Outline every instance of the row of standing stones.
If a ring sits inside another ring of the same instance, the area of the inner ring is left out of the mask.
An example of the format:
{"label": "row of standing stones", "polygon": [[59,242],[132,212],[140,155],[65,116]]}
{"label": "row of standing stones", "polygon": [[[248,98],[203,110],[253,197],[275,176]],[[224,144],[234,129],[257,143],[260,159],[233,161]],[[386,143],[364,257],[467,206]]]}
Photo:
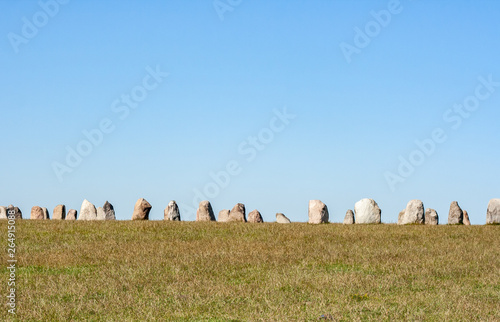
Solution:
{"label": "row of standing stones", "polygon": [[[71,209],[66,213],[66,205],[59,205],[55,207],[52,219],[57,220],[116,220],[114,208],[107,200],[102,207],[96,208],[90,201],[84,200],[82,204],[79,217],[76,210]],[[399,214],[398,219],[398,225],[416,224],[439,225],[439,214],[433,209],[425,209],[422,200],[411,200]],[[376,202],[372,199],[362,199],[355,204],[354,211],[348,209],[343,224],[381,224],[381,210]],[[250,212],[247,218],[245,204],[239,203],[230,210],[219,211],[218,222],[241,222],[264,223],[261,213],[257,210]],[[310,200],[309,205],[309,218],[308,223],[314,224],[329,223],[328,207],[319,200]],[[467,211],[461,209],[457,201],[453,201],[450,206],[448,218],[448,224],[455,225],[471,225]],[[132,220],[149,220],[149,214],[152,208],[151,204],[142,197],[135,203]],[[491,199],[488,205],[486,224],[500,224],[500,199]],[[199,205],[196,216],[196,221],[217,221],[209,201],[202,201]],[[178,205],[172,200],[164,210],[164,220],[171,221],[182,221]],[[0,219],[7,219],[7,214],[12,214],[17,219],[22,219],[22,213],[19,208],[11,205],[7,207],[0,206]],[[46,207],[34,206],[31,210],[31,219],[40,220],[47,220],[51,218]],[[292,222],[282,213],[276,213],[276,222],[285,224]]]}

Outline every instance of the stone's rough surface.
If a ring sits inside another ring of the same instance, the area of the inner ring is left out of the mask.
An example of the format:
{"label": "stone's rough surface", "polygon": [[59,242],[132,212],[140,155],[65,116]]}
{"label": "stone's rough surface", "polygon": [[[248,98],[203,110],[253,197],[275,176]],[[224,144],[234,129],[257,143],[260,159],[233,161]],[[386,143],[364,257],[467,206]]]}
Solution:
{"label": "stone's rough surface", "polygon": [[404,216],[405,212],[406,209],[404,209],[399,213],[398,218],[398,225],[402,225],[403,223]]}
{"label": "stone's rough surface", "polygon": [[424,224],[425,218],[424,205],[422,201],[418,200],[411,200],[402,214],[400,213],[401,220],[398,220],[398,224],[403,224],[401,225],[410,224]]}
{"label": "stone's rough surface", "polygon": [[64,220],[66,217],[66,210],[65,205],[59,205],[55,207],[53,213],[53,219],[56,220]]}
{"label": "stone's rough surface", "polygon": [[263,223],[264,221],[262,217],[260,212],[257,210],[253,210],[255,211],[250,212],[248,216],[248,222],[251,223]]}
{"label": "stone's rough surface", "polygon": [[469,213],[465,210],[463,210],[463,224],[466,225],[471,225],[470,220],[468,214]]}
{"label": "stone's rough surface", "polygon": [[196,221],[205,222],[212,221],[216,221],[214,213],[211,205],[209,201],[203,201],[201,202],[200,202],[198,210],[197,209]]}
{"label": "stone's rough surface", "polygon": [[106,201],[103,207],[103,208],[105,215],[105,220],[116,220],[116,218],[114,209],[113,205]]}
{"label": "stone's rough surface", "polygon": [[164,211],[164,220],[171,221],[181,221],[181,218],[179,208],[176,202],[177,201],[170,201]]}
{"label": "stone's rough surface", "polygon": [[381,210],[376,202],[372,199],[362,199],[356,203],[354,208],[355,218],[355,224],[381,224]]}
{"label": "stone's rough surface", "polygon": [[49,220],[50,218],[50,216],[47,208],[46,207],[42,207],[43,215],[44,213],[44,218],[45,220]]}
{"label": "stone's rough surface", "polygon": [[238,204],[234,206],[232,210],[230,211],[229,220],[229,221],[234,222],[245,222],[247,221],[246,216],[246,212],[245,205],[241,203],[238,203]]}
{"label": "stone's rough surface", "polygon": [[448,219],[448,224],[453,225],[463,224],[463,212],[459,205],[457,201],[453,201],[450,206],[450,209]]}
{"label": "stone's rough surface", "polygon": [[1,206],[0,207],[0,219],[8,219],[7,216],[7,207]]}
{"label": "stone's rough surface", "polygon": [[82,204],[79,217],[78,220],[96,220],[97,218],[97,211],[95,206],[87,200],[85,199]]}
{"label": "stone's rough surface", "polygon": [[438,225],[439,223],[439,218],[438,214],[435,209],[428,208],[425,213],[425,218],[424,220],[426,225]]}
{"label": "stone's rough surface", "polygon": [[136,203],[134,209],[132,217],[132,220],[149,220],[149,214],[152,207],[150,203],[145,200],[144,198],[140,198]]}
{"label": "stone's rough surface", "polygon": [[276,222],[282,224],[287,224],[291,223],[290,219],[286,217],[283,213],[277,213],[276,216]]}
{"label": "stone's rough surface", "polygon": [[223,210],[219,212],[218,218],[218,222],[228,222],[230,219],[230,210]]}
{"label": "stone's rough surface", "polygon": [[309,203],[309,210],[308,215],[309,219],[308,223],[313,224],[328,223],[329,219],[329,214],[327,206],[322,202],[319,200],[311,200]]}
{"label": "stone's rough surface", "polygon": [[68,212],[65,220],[77,220],[77,211],[74,209],[70,209]]}
{"label": "stone's rough surface", "polygon": [[43,220],[44,218],[43,210],[42,208],[38,206],[33,206],[31,210],[31,215],[30,219],[35,220]]}
{"label": "stone's rough surface", "polygon": [[15,219],[22,219],[22,214],[21,210],[17,207],[12,206],[14,205],[9,205],[7,208],[7,216],[13,215]]}
{"label": "stone's rough surface", "polygon": [[500,224],[500,199],[491,199],[488,205],[487,214],[486,224]]}
{"label": "stone's rough surface", "polygon": [[353,224],[355,223],[355,219],[354,212],[352,210],[348,210],[346,213],[343,224]]}
{"label": "stone's rough surface", "polygon": [[96,220],[102,220],[104,221],[106,217],[106,215],[104,209],[102,207],[98,207],[97,210],[97,215]]}

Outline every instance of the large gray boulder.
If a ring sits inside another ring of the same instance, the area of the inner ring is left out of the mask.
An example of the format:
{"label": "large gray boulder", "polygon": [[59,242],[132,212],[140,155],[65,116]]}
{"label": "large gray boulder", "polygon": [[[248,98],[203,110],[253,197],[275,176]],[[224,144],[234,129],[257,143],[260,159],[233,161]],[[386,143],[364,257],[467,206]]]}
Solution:
{"label": "large gray boulder", "polygon": [[7,216],[14,216],[14,219],[22,219],[22,211],[17,207],[12,206],[14,205],[9,205],[7,208]]}
{"label": "large gray boulder", "polygon": [[113,205],[106,201],[103,207],[103,208],[105,215],[105,220],[116,220],[115,210],[114,209]]}
{"label": "large gray boulder", "polygon": [[170,201],[164,211],[164,220],[171,221],[181,221],[181,217],[178,205],[177,205],[176,201]]}
{"label": "large gray boulder", "polygon": [[35,220],[42,220],[44,219],[44,215],[43,210],[42,208],[38,206],[33,206],[31,210],[31,215],[30,219]]}
{"label": "large gray boulder", "polygon": [[457,201],[453,201],[450,206],[449,214],[448,219],[448,224],[451,225],[458,225],[463,224],[463,211],[460,207]]}
{"label": "large gray boulder", "polygon": [[79,217],[78,220],[82,220],[86,221],[93,220],[97,220],[97,210],[95,206],[87,200],[85,199],[82,204]]}
{"label": "large gray boulder", "polygon": [[0,219],[8,219],[7,216],[7,207],[1,206],[0,207]]}
{"label": "large gray boulder", "polygon": [[149,220],[149,215],[150,211],[152,208],[151,204],[143,198],[139,198],[134,207],[133,215],[132,216],[132,220]]}
{"label": "large gray boulder", "polygon": [[65,220],[77,220],[77,210],[73,209],[70,209],[68,212]]}
{"label": "large gray boulder", "polygon": [[500,224],[500,199],[491,199],[488,205],[487,213],[486,224]]}
{"label": "large gray boulder", "polygon": [[471,225],[470,218],[469,220],[468,212],[465,210],[463,210],[463,224],[466,225]]}
{"label": "large gray boulder", "polygon": [[66,210],[65,205],[58,205],[54,208],[53,215],[53,219],[56,220],[64,220],[66,217]]}
{"label": "large gray boulder", "polygon": [[44,215],[44,219],[46,220],[50,220],[50,216],[47,208],[45,207],[41,207]]}
{"label": "large gray boulder", "polygon": [[283,213],[277,213],[276,216],[276,222],[282,224],[289,224],[291,223],[290,219],[286,217]]}
{"label": "large gray boulder", "polygon": [[211,205],[209,201],[204,201],[200,202],[199,207],[197,211],[196,220],[197,221],[201,222],[216,221],[214,213]]}
{"label": "large gray boulder", "polygon": [[255,211],[250,212],[248,216],[248,222],[251,223],[263,223],[264,221],[261,214],[258,210],[253,210]]}
{"label": "large gray boulder", "polygon": [[319,200],[310,200],[309,205],[308,217],[309,217],[308,223],[313,224],[315,224],[328,223],[329,219],[329,214],[327,206],[322,202]]}
{"label": "large gray boulder", "polygon": [[247,222],[246,216],[246,212],[245,205],[241,203],[237,203],[230,212],[229,217],[229,221],[234,222]]}
{"label": "large gray boulder", "polygon": [[424,221],[426,225],[438,225],[439,223],[439,217],[437,211],[433,209],[429,208],[428,208],[425,213],[425,216]]}
{"label": "large gray boulder", "polygon": [[356,203],[354,208],[355,218],[355,224],[381,224],[381,210],[376,202],[372,199],[362,199]]}
{"label": "large gray boulder", "polygon": [[353,211],[349,209],[346,213],[343,224],[354,224],[355,222],[355,218],[354,213]]}
{"label": "large gray boulder", "polygon": [[398,219],[398,224],[402,225],[411,224],[424,224],[425,220],[425,216],[424,205],[421,200],[413,200],[409,201],[405,210],[400,213]]}
{"label": "large gray boulder", "polygon": [[223,210],[219,212],[218,218],[218,222],[229,222],[230,220],[230,210]]}

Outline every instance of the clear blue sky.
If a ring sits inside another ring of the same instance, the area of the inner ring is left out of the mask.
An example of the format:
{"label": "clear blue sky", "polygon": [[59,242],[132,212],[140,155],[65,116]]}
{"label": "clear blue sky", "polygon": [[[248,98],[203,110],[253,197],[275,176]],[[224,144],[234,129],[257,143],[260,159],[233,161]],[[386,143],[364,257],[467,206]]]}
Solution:
{"label": "clear blue sky", "polygon": [[[383,222],[396,222],[398,214],[410,199],[423,199],[425,206],[438,210],[441,223],[446,223],[450,201],[457,200],[470,214],[472,224],[484,224],[488,200],[500,197],[499,144],[500,82],[500,1],[419,1],[401,0],[398,6],[388,1],[219,1],[217,13],[213,1],[74,1],[44,10],[37,1],[0,1],[0,89],[1,124],[0,205],[16,204],[27,218],[34,204],[52,209],[58,204],[79,210],[84,198],[101,207],[107,199],[115,206],[118,219],[130,219],[135,201],[144,196],[153,206],[150,219],[163,219],[163,210],[171,199],[181,204],[183,220],[194,220],[193,206],[194,190],[209,189],[214,210],[231,209],[238,201],[246,204],[248,211],[259,209],[266,221],[275,221],[275,212],[283,212],[294,221],[307,221],[308,200],[320,199],[329,206],[331,221],[339,223],[360,198],[373,198],[379,203]],[[58,177],[53,164],[66,165],[67,146],[75,150],[85,137],[83,132],[98,128],[103,119],[112,129],[79,164]],[[406,178],[391,186],[386,179],[388,171],[399,177],[400,156],[408,160],[411,153],[418,162],[417,141],[431,138],[434,130],[440,128],[446,137]],[[237,161],[239,174],[231,176],[229,185],[216,193],[211,175],[234,165]],[[275,120],[272,140],[268,128],[277,111],[285,109],[297,116],[285,125]],[[168,73],[158,85],[150,76],[145,84],[152,89],[144,91],[143,80],[149,73],[146,68]],[[122,103],[122,95],[133,95],[141,99],[133,109]],[[394,11],[381,24],[371,13],[390,8]],[[247,138],[261,134],[266,143],[257,150]],[[450,110],[465,101],[475,111]],[[359,36],[355,44],[357,29],[372,36]],[[346,46],[357,51],[345,55]],[[484,86],[479,77],[494,85]]]}

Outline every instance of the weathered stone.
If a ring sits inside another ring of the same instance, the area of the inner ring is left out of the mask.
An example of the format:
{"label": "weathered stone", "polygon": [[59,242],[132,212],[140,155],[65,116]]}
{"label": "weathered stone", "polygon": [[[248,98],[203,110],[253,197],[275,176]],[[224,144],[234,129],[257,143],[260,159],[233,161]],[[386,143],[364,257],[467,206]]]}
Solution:
{"label": "weathered stone", "polygon": [[251,223],[263,223],[264,221],[262,217],[260,212],[257,210],[253,210],[255,211],[250,212],[248,216],[248,222]]}
{"label": "weathered stone", "polygon": [[277,223],[283,224],[287,224],[291,223],[290,219],[286,217],[283,213],[277,213],[276,215],[276,219]]}
{"label": "weathered stone", "polygon": [[439,223],[439,217],[437,211],[433,209],[429,208],[427,208],[425,214],[424,221],[426,225],[438,225]]}
{"label": "weathered stone", "polygon": [[381,210],[376,202],[372,199],[362,199],[356,203],[354,208],[355,218],[355,224],[381,224]]}
{"label": "weathered stone", "polygon": [[113,205],[106,201],[103,207],[103,209],[105,213],[105,220],[116,220],[115,210],[114,209]]}
{"label": "weathered stone", "polygon": [[463,224],[466,225],[471,225],[470,218],[469,220],[468,212],[465,210],[463,210]]}
{"label": "weathered stone", "polygon": [[500,224],[500,199],[491,199],[488,205],[487,213],[486,224]]}
{"label": "weathered stone", "polygon": [[311,200],[309,203],[309,210],[308,215],[309,219],[308,223],[313,224],[328,223],[329,219],[329,214],[327,206],[322,202],[319,200]]}
{"label": "weathered stone", "polygon": [[87,200],[85,199],[82,204],[80,212],[80,217],[79,215],[78,220],[83,220],[87,221],[92,220],[97,220],[97,210],[95,206]]}
{"label": "weathered stone", "polygon": [[398,220],[398,225],[402,225],[403,223],[404,216],[405,214],[405,210],[407,209],[403,209],[400,213],[399,211]]}
{"label": "weathered stone", "polygon": [[212,221],[216,221],[212,207],[209,201],[204,201],[200,202],[198,210],[197,209],[196,221],[205,222]]}
{"label": "weathered stone", "polygon": [[406,209],[400,215],[400,221],[398,218],[398,224],[402,225],[409,224],[424,224],[425,218],[424,205],[422,201],[418,200],[412,200],[408,202]]}
{"label": "weathered stone", "polygon": [[8,219],[7,216],[7,207],[1,206],[0,207],[0,219]]}
{"label": "weathered stone", "polygon": [[145,198],[140,198],[136,203],[134,209],[134,211],[132,216],[132,220],[149,220],[149,215],[150,211],[152,208],[151,204],[144,199]]}
{"label": "weathered stone", "polygon": [[218,222],[229,222],[230,218],[230,210],[223,210],[219,212],[218,218]]}
{"label": "weathered stone", "polygon": [[12,206],[14,205],[9,205],[7,208],[7,216],[11,216],[13,215],[15,219],[22,219],[22,211],[17,207]]}
{"label": "weathered stone", "polygon": [[355,218],[354,213],[353,211],[349,209],[346,213],[343,224],[354,224],[355,222]]}
{"label": "weathered stone", "polygon": [[77,210],[74,209],[70,209],[68,212],[65,220],[77,220]]}
{"label": "weathered stone", "polygon": [[33,206],[31,210],[31,215],[30,219],[35,220],[43,220],[44,218],[43,210],[42,208],[38,206]]}
{"label": "weathered stone", "polygon": [[50,216],[47,208],[46,207],[42,207],[43,215],[44,213],[44,218],[45,220],[49,220],[50,218]]}
{"label": "weathered stone", "polygon": [[170,201],[167,207],[165,208],[164,213],[164,220],[171,221],[181,221],[181,218],[179,208],[176,202],[177,201]]}
{"label": "weathered stone", "polygon": [[55,207],[53,213],[53,219],[56,220],[64,220],[66,217],[66,210],[65,205],[59,205]]}
{"label": "weathered stone", "polygon": [[238,204],[234,206],[229,215],[229,221],[234,222],[245,222],[247,221],[246,216],[246,212],[245,205],[241,203],[238,203]]}
{"label": "weathered stone", "polygon": [[97,215],[96,220],[100,220],[104,221],[106,217],[106,214],[103,208],[102,207],[98,207],[97,210]]}
{"label": "weathered stone", "polygon": [[453,201],[450,206],[450,209],[448,219],[448,224],[451,225],[456,225],[463,224],[463,211],[459,206],[457,201]]}

